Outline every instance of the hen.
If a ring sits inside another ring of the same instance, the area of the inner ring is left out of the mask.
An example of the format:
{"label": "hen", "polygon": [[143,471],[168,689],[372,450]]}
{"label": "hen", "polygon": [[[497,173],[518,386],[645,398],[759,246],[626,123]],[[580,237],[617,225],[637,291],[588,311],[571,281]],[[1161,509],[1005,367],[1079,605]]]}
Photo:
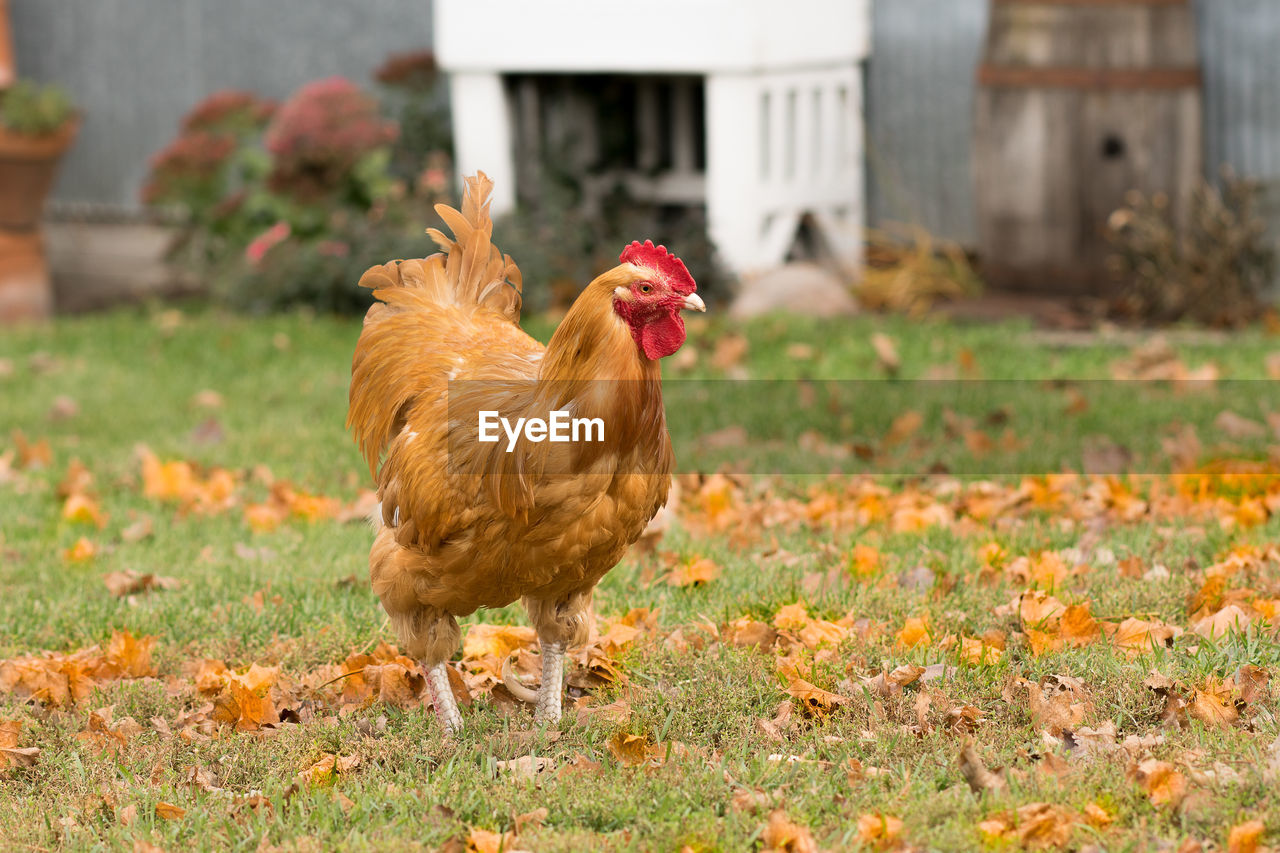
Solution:
{"label": "hen", "polygon": [[[621,263],[586,286],[545,348],[518,327],[523,282],[514,261],[492,245],[488,200],[492,182],[480,173],[466,180],[462,211],[441,204],[435,208],[454,236],[427,230],[442,251],[424,259],[396,261],[369,269],[359,281],[379,300],[369,309],[353,357],[348,422],[377,482],[380,505],[370,560],[371,583],[406,651],[423,662],[435,713],[449,732],[463,726],[445,664],[460,644],[459,616],[522,599],[539,639],[543,662],[534,715],[545,722],[560,718],[565,647],[584,641],[594,585],[616,564],[666,500],[674,461],[663,408],[659,360],[677,351],[686,338],[681,310],[706,310],[683,263],[659,245],[633,243],[622,252]],[[510,440],[482,441],[479,420],[494,413],[518,425],[518,418],[553,420],[557,412],[603,426],[602,433],[587,428],[577,441],[546,441],[530,426]]]}

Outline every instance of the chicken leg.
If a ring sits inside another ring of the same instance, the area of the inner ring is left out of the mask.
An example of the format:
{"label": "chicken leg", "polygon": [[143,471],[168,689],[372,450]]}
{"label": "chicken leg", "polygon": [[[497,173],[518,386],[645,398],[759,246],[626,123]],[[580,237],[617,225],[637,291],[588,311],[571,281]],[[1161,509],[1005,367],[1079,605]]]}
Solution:
{"label": "chicken leg", "polygon": [[588,616],[592,592],[588,591],[576,592],[559,599],[539,599],[525,597],[523,601],[538,635],[542,659],[540,684],[534,699],[536,721],[544,723],[556,723],[561,718],[565,652],[568,647],[585,641],[588,634]]}
{"label": "chicken leg", "polygon": [[536,722],[554,723],[560,720],[562,712],[562,702],[565,648],[564,644],[543,642],[541,646],[542,666],[541,671],[541,680],[536,694],[534,716]]}
{"label": "chicken leg", "polygon": [[457,702],[449,682],[448,664],[443,661],[427,668],[426,673],[427,688],[437,717],[447,735],[462,730],[463,722]]}

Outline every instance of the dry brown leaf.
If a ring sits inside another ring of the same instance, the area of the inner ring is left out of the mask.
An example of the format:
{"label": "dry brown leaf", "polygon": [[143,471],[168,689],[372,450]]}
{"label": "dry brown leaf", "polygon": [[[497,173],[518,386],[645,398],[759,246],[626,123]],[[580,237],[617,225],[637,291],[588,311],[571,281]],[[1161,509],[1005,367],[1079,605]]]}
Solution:
{"label": "dry brown leaf", "polygon": [[1228,836],[1227,853],[1260,853],[1259,841],[1266,830],[1264,822],[1260,820],[1252,820],[1232,827]]}
{"label": "dry brown leaf", "polygon": [[331,753],[323,753],[321,758],[307,768],[299,772],[296,778],[299,785],[306,787],[314,787],[326,785],[335,782],[338,776],[348,774],[361,762],[358,755],[343,756]]}
{"label": "dry brown leaf", "polygon": [[1149,653],[1157,646],[1171,646],[1173,639],[1181,632],[1177,628],[1158,621],[1146,621],[1131,617],[1126,619],[1117,626],[1109,626],[1111,643],[1130,657],[1136,657]]}
{"label": "dry brown leaf", "polygon": [[1211,678],[1205,684],[1203,688],[1194,690],[1192,699],[1187,712],[1194,718],[1211,727],[1229,727],[1239,719],[1239,713],[1234,692],[1231,686]]}
{"label": "dry brown leaf", "polygon": [[1152,804],[1158,806],[1166,805],[1176,808],[1187,794],[1187,783],[1185,778],[1172,763],[1150,758],[1132,765],[1129,769],[1129,776],[1147,795]]}
{"label": "dry brown leaf", "polygon": [[785,812],[779,809],[772,812],[760,836],[764,853],[818,853],[818,846],[809,830],[789,820]]}
{"label": "dry brown leaf", "polygon": [[607,744],[611,753],[620,764],[627,767],[637,767],[649,762],[651,745],[647,737],[619,731],[612,736]]}
{"label": "dry brown leaf", "polygon": [[876,355],[878,364],[883,371],[892,376],[897,374],[901,366],[901,361],[894,340],[886,334],[880,333],[875,333],[869,338]]}
{"label": "dry brown leaf", "polygon": [[778,637],[778,633],[776,629],[766,623],[760,622],[744,616],[727,624],[724,634],[728,644],[739,647],[753,647],[762,652],[767,652],[772,649]]}
{"label": "dry brown leaf", "polygon": [[849,702],[848,698],[821,689],[810,683],[800,678],[793,678],[784,691],[801,702],[801,708],[807,716],[822,718],[829,716],[839,708]]}
{"label": "dry brown leaf", "polygon": [[180,820],[185,816],[186,812],[185,808],[163,801],[158,801],[155,806],[155,813],[158,818],[169,820]]}
{"label": "dry brown leaf", "polygon": [[590,759],[579,753],[574,756],[570,761],[561,765],[557,772],[557,776],[562,778],[575,775],[599,775],[603,769],[603,765]]}
{"label": "dry brown leaf", "polygon": [[973,744],[970,740],[963,746],[959,758],[959,764],[962,775],[973,792],[977,793],[999,790],[1005,787],[1006,781],[1003,776],[996,772],[989,770],[978,754]]}
{"label": "dry brown leaf", "polygon": [[1013,813],[1003,812],[979,823],[978,828],[991,841],[999,840],[1016,841],[1022,846],[1033,849],[1049,848],[1062,849],[1067,845],[1078,820],[1077,816],[1060,806],[1042,802],[1037,802],[1022,806]]}
{"label": "dry brown leaf", "polygon": [[1250,624],[1252,620],[1249,614],[1236,604],[1229,604],[1219,610],[1196,621],[1192,627],[1193,632],[1207,639],[1214,640],[1222,638],[1234,631],[1242,631]]}
{"label": "dry brown leaf", "polygon": [[903,628],[894,634],[898,644],[905,647],[928,646],[931,641],[931,633],[928,618],[924,616],[920,617],[908,617]]}
{"label": "dry brown leaf", "polygon": [[1248,706],[1268,695],[1269,672],[1263,668],[1250,664],[1246,664],[1237,669],[1231,680],[1234,687],[1241,701]]}
{"label": "dry brown leaf", "polygon": [[686,587],[706,584],[718,578],[722,572],[720,566],[710,559],[697,557],[676,567],[667,575],[667,584],[676,587]]}
{"label": "dry brown leaf", "polygon": [[784,738],[783,733],[792,725],[792,713],[794,705],[790,700],[785,700],[776,707],[774,717],[770,719],[758,719],[755,726],[769,739],[776,742],[781,742]]}
{"label": "dry brown leaf", "polygon": [[884,438],[883,442],[886,447],[891,447],[903,443],[917,432],[924,425],[924,419],[922,414],[914,410],[909,410],[895,418]]}
{"label": "dry brown leaf", "polygon": [[37,762],[40,752],[40,748],[28,747],[18,747],[19,736],[23,725],[22,720],[0,719],[0,773],[11,768],[32,766]]}
{"label": "dry brown leaf", "polygon": [[496,762],[496,767],[499,772],[509,773],[515,778],[521,780],[530,780],[555,768],[552,759],[540,756],[526,755],[509,760],[500,760]]}
{"label": "dry brown leaf", "polygon": [[104,583],[111,594],[116,597],[120,597],[152,590],[170,590],[175,589],[181,584],[177,579],[148,573],[142,574],[130,569],[112,572],[104,577]]}
{"label": "dry brown leaf", "polygon": [[856,822],[859,843],[872,847],[884,849],[898,844],[904,825],[903,821],[895,817],[878,812],[861,814]]}

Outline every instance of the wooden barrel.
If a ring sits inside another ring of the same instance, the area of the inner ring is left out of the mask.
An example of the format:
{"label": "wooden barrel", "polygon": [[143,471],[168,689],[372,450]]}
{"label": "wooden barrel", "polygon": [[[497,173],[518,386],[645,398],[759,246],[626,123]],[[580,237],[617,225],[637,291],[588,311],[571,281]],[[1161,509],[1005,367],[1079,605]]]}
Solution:
{"label": "wooden barrel", "polygon": [[1203,172],[1200,80],[1193,9],[1186,0],[991,0],[990,27],[977,83],[974,166],[983,274],[990,284],[1014,289],[1101,294],[1108,288],[1106,222],[1129,190],[1166,193],[1180,211]]}

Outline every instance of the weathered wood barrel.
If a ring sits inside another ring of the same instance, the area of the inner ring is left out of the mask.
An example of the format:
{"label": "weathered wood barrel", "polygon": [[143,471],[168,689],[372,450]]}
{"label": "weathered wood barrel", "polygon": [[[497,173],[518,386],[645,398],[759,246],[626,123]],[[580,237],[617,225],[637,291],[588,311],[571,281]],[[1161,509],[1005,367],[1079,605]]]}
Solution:
{"label": "weathered wood barrel", "polygon": [[1025,290],[1102,294],[1108,288],[1106,222],[1130,189],[1166,193],[1180,211],[1203,172],[1201,97],[1194,13],[1188,0],[991,0],[990,28],[977,80],[974,163],[980,246],[984,276],[992,285]]}

